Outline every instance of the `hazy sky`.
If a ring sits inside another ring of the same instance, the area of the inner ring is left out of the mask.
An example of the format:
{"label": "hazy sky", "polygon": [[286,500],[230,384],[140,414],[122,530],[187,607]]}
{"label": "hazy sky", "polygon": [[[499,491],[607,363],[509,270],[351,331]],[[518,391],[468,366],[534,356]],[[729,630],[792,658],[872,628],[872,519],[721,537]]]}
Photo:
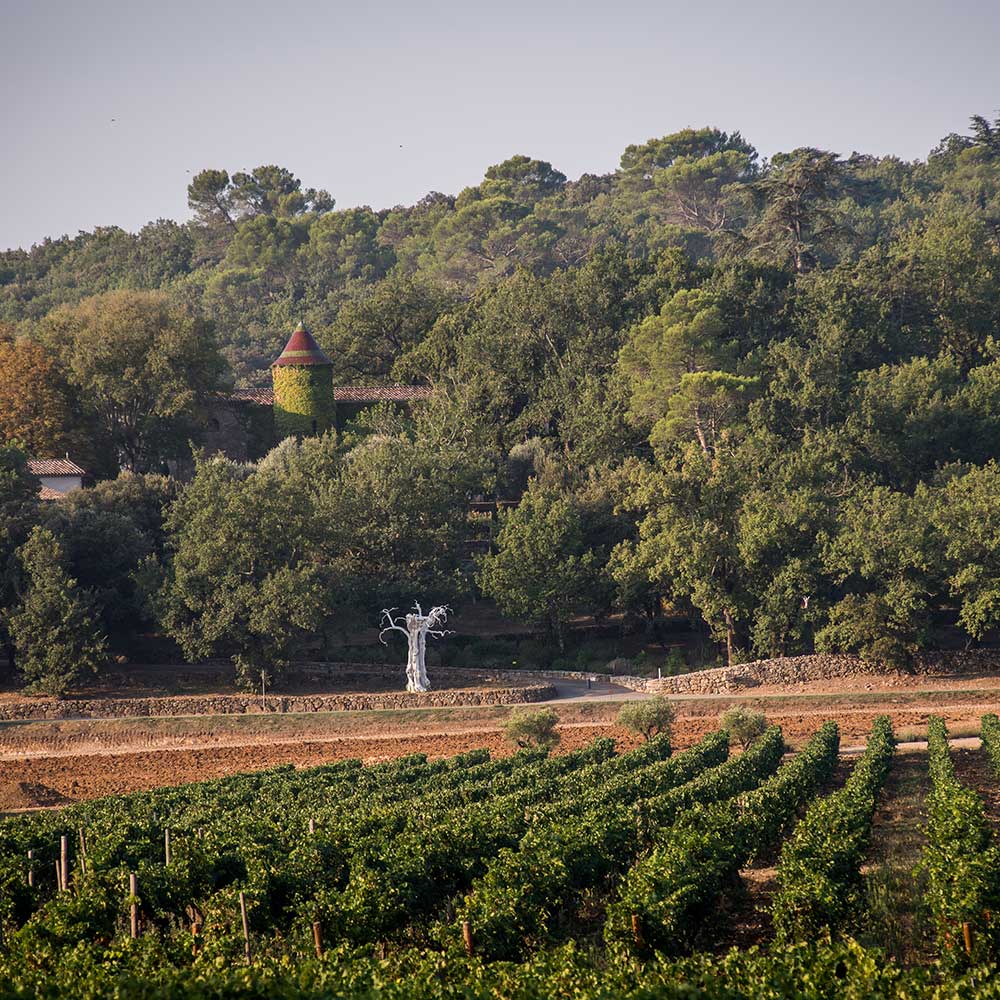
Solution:
{"label": "hazy sky", "polygon": [[837,2],[574,0],[493,0],[381,0],[377,3],[258,0],[0,0],[0,249],[113,223],[132,230],[157,217],[186,219],[186,184],[200,168],[246,169],[266,162],[287,166],[309,186],[328,188],[340,207],[411,203],[432,189],[452,193],[479,180],[487,166],[518,152],[548,160],[570,177],[614,169],[624,146],[691,125],[738,129],[765,154],[806,145],[922,158],[949,131],[965,131],[970,113],[992,114],[1000,105],[1000,4],[993,0],[841,0]]}

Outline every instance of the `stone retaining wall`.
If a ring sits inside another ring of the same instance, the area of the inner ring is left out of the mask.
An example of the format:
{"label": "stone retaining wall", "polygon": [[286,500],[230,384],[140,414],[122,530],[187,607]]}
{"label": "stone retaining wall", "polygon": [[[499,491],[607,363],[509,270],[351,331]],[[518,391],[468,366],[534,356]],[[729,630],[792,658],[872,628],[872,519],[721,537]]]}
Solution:
{"label": "stone retaining wall", "polygon": [[[628,678],[640,682],[635,689],[658,693],[727,693],[766,684],[782,684],[865,676],[898,677],[916,674],[931,676],[951,676],[984,672],[1000,672],[1000,650],[968,650],[917,654],[909,672],[863,660],[851,655],[821,654],[775,658],[658,679]],[[627,679],[619,678],[615,683],[622,683]]]}
{"label": "stone retaining wall", "polygon": [[556,697],[553,685],[531,684],[523,686],[487,689],[454,689],[417,694],[401,692],[331,695],[269,695],[262,701],[260,696],[232,695],[129,698],[67,699],[39,698],[0,702],[0,720],[108,718],[183,716],[229,714],[296,713],[522,704],[544,701]]}
{"label": "stone retaining wall", "polygon": [[[431,675],[461,674],[463,679],[498,681],[506,683],[533,680],[573,680],[616,685],[640,692],[671,694],[719,694],[732,693],[762,685],[778,685],[861,676],[906,677],[908,672],[845,654],[811,654],[794,657],[782,657],[658,678],[571,671],[435,668]],[[952,676],[982,672],[1000,672],[1000,650],[940,651],[917,654],[909,674]],[[372,672],[387,669],[372,665]],[[360,665],[346,664],[342,666],[358,669]]]}

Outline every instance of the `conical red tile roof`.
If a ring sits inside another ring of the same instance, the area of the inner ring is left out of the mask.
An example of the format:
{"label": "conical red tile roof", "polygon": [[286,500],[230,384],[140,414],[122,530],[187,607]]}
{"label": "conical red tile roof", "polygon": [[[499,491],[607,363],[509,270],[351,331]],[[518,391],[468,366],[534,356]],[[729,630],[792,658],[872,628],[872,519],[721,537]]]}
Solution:
{"label": "conical red tile roof", "polygon": [[282,353],[272,366],[332,366],[332,362],[320,348],[311,334],[300,322],[288,341]]}

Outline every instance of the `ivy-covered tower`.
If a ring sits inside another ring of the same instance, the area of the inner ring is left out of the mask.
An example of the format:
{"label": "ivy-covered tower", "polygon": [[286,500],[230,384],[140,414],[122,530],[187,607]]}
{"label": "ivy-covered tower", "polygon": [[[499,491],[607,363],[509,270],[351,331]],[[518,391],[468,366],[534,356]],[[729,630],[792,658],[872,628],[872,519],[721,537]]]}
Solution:
{"label": "ivy-covered tower", "polygon": [[333,365],[301,321],[288,341],[282,353],[272,365],[275,429],[279,438],[320,434],[336,427],[336,407],[333,390]]}

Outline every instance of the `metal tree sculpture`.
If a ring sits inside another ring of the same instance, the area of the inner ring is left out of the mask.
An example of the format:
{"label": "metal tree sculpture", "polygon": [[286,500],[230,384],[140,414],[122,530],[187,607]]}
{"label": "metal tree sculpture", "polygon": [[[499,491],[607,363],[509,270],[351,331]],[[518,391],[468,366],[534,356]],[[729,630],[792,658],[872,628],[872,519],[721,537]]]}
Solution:
{"label": "metal tree sculpture", "polygon": [[438,627],[446,622],[451,609],[446,606],[434,606],[425,617],[420,606],[415,603],[414,611],[404,616],[392,616],[397,608],[383,609],[381,613],[383,627],[379,634],[379,640],[386,646],[385,633],[394,630],[404,633],[407,637],[408,644],[407,675],[407,692],[427,692],[430,688],[425,663],[426,640],[428,635],[441,637],[452,632]]}

